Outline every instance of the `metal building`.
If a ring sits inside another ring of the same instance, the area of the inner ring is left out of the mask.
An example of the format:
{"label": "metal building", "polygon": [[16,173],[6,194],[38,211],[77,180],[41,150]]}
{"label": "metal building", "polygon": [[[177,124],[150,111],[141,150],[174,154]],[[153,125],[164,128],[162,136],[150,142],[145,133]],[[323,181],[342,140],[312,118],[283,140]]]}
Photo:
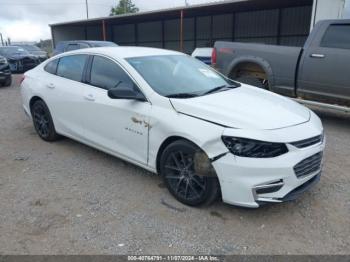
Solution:
{"label": "metal building", "polygon": [[214,42],[218,40],[264,43],[282,45],[300,46],[304,44],[312,25],[312,16],[315,10],[314,0],[233,0],[208,4],[179,8],[110,17],[55,24],[51,25],[52,37],[54,47],[59,41],[70,40],[105,40],[112,41],[120,45],[129,45],[155,47],[178,50],[188,53],[192,52],[196,47],[204,47],[213,46]]}

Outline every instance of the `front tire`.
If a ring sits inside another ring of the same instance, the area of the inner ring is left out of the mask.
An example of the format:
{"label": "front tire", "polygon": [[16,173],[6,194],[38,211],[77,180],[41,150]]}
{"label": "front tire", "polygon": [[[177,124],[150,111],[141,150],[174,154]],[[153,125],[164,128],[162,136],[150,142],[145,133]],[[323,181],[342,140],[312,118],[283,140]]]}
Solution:
{"label": "front tire", "polygon": [[32,116],[35,129],[40,138],[41,138],[45,141],[51,142],[59,139],[59,135],[56,132],[52,118],[49,110],[47,106],[44,101],[40,100],[38,100],[32,105],[31,110]]}
{"label": "front tire", "polygon": [[190,206],[209,205],[218,197],[220,190],[218,179],[214,176],[204,176],[196,174],[194,166],[194,160],[195,154],[202,151],[197,146],[185,140],[178,140],[166,147],[161,157],[160,164],[160,172],[163,177],[165,184],[172,195],[179,201]]}

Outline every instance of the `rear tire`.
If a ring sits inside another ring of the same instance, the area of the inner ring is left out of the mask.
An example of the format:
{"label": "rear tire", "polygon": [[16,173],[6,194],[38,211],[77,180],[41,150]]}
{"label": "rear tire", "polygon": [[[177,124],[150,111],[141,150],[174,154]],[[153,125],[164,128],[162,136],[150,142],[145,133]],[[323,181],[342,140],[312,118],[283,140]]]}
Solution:
{"label": "rear tire", "polygon": [[201,176],[197,175],[194,168],[194,155],[201,150],[198,147],[186,140],[179,140],[167,146],[162,154],[160,162],[160,172],[163,177],[165,184],[170,192],[176,199],[182,203],[191,206],[208,205],[218,198],[220,190],[219,183],[217,177]]}
{"label": "rear tire", "polygon": [[47,106],[44,101],[40,100],[36,100],[38,101],[35,101],[31,108],[31,112],[35,129],[40,138],[46,141],[50,142],[58,140],[60,137],[56,132],[52,118],[49,110]]}

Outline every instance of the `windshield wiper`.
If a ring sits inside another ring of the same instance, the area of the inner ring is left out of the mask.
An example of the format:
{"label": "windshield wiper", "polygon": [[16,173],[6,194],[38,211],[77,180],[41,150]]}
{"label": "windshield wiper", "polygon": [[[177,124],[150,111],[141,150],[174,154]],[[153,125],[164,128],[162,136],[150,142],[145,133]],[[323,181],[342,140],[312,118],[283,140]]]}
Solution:
{"label": "windshield wiper", "polygon": [[212,89],[202,94],[202,96],[210,94],[217,92],[218,92],[225,89],[226,90],[236,88],[236,86],[232,85],[221,85],[223,86],[219,86]]}
{"label": "windshield wiper", "polygon": [[191,98],[196,97],[199,95],[192,93],[180,93],[176,94],[172,94],[165,96],[168,98]]}

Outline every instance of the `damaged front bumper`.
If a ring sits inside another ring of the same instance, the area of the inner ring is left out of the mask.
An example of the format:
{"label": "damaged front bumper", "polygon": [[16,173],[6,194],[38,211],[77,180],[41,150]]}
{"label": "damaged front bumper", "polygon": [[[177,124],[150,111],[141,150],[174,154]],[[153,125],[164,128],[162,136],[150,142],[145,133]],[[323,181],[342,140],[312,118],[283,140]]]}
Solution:
{"label": "damaged front bumper", "polygon": [[325,144],[321,144],[298,154],[294,153],[289,153],[274,159],[250,159],[237,157],[231,154],[226,155],[220,159],[212,163],[219,179],[221,187],[223,201],[230,204],[254,208],[258,207],[263,203],[269,202],[276,203],[295,199],[298,195],[302,193],[318,182],[321,172],[322,162],[318,169],[302,177],[298,178],[295,172],[294,167],[305,159],[323,151]]}
{"label": "damaged front bumper", "polygon": [[8,59],[8,60],[10,67],[11,72],[15,73],[20,72],[25,72],[36,67],[36,66],[40,64],[40,63],[39,59],[36,58],[26,57],[25,58],[15,59]]}
{"label": "damaged front bumper", "polygon": [[[220,183],[223,201],[226,203],[245,207],[256,208],[266,203],[278,203],[293,200],[316,184],[320,179],[323,162],[323,153],[325,146],[325,139],[316,144],[302,148],[298,148],[287,142],[288,152],[277,157],[269,158],[257,158],[239,157],[229,153],[225,154],[212,162],[214,168]],[[309,138],[318,135],[322,132],[321,126],[314,128],[304,128],[311,125],[311,122],[303,125],[290,128],[283,130],[277,130],[273,135],[276,139],[288,141],[286,137],[293,137],[294,141],[300,140],[296,136],[303,136]],[[238,130],[233,132],[240,132]]]}

